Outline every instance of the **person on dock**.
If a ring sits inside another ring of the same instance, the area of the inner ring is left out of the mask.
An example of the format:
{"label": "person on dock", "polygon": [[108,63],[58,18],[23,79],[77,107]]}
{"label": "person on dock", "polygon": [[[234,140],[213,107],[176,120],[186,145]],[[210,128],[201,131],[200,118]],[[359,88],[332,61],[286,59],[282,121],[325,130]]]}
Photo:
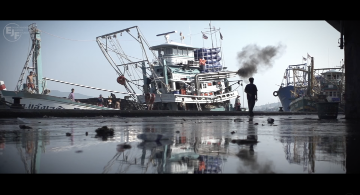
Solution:
{"label": "person on dock", "polygon": [[112,108],[112,98],[113,97],[109,96],[107,102],[108,102],[108,106],[106,107]]}
{"label": "person on dock", "polygon": [[116,107],[116,103],[117,103],[115,94],[111,93],[111,96],[110,94],[112,101],[114,109]]}
{"label": "person on dock", "polygon": [[119,98],[119,101],[116,101],[115,105],[115,109],[119,109],[120,110],[121,109],[120,104],[121,100]]}
{"label": "person on dock", "polygon": [[98,100],[97,105],[102,107],[104,102],[102,95],[100,94],[98,98]]}
{"label": "person on dock", "polygon": [[240,109],[241,105],[240,101],[240,97],[239,94],[235,100],[236,111],[241,111],[241,107]]}
{"label": "person on dock", "polygon": [[71,101],[75,102],[74,94],[74,90],[72,87],[71,92],[68,97],[68,99],[73,100]]}
{"label": "person on dock", "polygon": [[247,93],[247,97],[249,110],[249,114],[250,116],[254,116],[253,109],[257,100],[257,88],[255,84],[253,84],[254,80],[254,78],[252,77],[249,78],[250,84],[247,84],[245,88],[245,93]]}
{"label": "person on dock", "polygon": [[30,71],[30,74],[27,76],[26,83],[28,90],[32,89],[31,90],[32,93],[34,89],[35,91],[35,86],[33,81],[33,77],[35,76],[33,73],[33,71]]}

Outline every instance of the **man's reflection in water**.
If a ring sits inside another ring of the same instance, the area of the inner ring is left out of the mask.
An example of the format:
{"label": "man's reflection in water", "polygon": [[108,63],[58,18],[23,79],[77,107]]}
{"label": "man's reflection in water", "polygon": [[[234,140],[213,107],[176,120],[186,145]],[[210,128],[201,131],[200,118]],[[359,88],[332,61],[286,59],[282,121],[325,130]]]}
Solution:
{"label": "man's reflection in water", "polygon": [[246,139],[242,140],[238,140],[235,142],[239,145],[244,146],[246,147],[241,147],[239,151],[236,156],[239,157],[243,164],[239,166],[238,171],[238,173],[273,173],[272,168],[272,163],[271,161],[267,161],[264,165],[259,164],[258,159],[258,153],[255,152],[254,148],[257,144],[258,140],[257,133],[257,126],[256,128],[253,122],[252,118],[251,116],[248,125],[248,130]]}
{"label": "man's reflection in water", "polygon": [[5,142],[4,135],[2,134],[0,134],[0,155],[2,155],[2,151],[5,147]]}

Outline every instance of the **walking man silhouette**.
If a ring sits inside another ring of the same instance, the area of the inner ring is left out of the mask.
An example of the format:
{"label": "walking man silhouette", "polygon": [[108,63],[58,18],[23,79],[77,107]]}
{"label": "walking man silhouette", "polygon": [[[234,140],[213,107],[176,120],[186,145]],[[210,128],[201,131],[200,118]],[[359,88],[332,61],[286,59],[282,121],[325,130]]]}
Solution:
{"label": "walking man silhouette", "polygon": [[249,114],[250,116],[254,116],[253,109],[257,100],[257,88],[255,84],[253,84],[254,80],[254,78],[252,77],[249,78],[250,84],[247,84],[245,88],[245,93],[247,93],[247,97],[249,110]]}

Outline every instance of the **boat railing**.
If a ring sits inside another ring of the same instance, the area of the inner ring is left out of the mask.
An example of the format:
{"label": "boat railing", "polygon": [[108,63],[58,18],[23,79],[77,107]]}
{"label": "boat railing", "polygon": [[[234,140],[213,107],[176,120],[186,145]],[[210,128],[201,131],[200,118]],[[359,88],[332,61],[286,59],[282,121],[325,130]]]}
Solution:
{"label": "boat railing", "polygon": [[198,98],[213,99],[220,98],[224,98],[238,95],[234,93],[236,92],[228,92],[230,93],[226,93],[219,95],[203,96],[193,95],[189,95],[177,94],[173,94],[178,97],[183,97]]}

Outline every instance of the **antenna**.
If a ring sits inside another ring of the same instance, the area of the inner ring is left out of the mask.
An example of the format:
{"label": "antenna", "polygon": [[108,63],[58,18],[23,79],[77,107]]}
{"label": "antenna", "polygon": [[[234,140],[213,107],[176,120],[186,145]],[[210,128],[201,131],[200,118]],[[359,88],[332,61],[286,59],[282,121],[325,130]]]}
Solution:
{"label": "antenna", "polygon": [[189,33],[190,39],[190,45],[192,45],[191,37],[191,33],[190,24],[189,27],[190,35]]}
{"label": "antenna", "polygon": [[160,36],[164,35],[166,42],[169,43],[169,36],[170,38],[169,34],[175,33],[178,31],[172,31],[170,32],[164,33],[156,35],[156,36]]}
{"label": "antenna", "polygon": [[180,37],[181,43],[183,43],[183,39],[185,39],[185,38],[182,33],[181,31],[180,33]]}

